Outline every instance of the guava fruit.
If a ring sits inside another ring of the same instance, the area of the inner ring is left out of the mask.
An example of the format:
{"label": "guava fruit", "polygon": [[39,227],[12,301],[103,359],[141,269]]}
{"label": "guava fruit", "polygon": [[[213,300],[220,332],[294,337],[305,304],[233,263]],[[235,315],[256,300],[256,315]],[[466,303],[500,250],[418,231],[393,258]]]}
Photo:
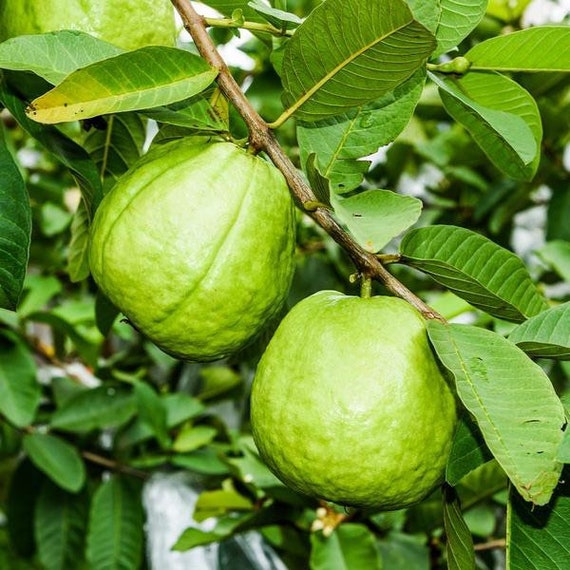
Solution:
{"label": "guava fruit", "polygon": [[66,29],[79,30],[128,50],[134,49],[150,45],[159,45],[174,46],[176,37],[176,31],[173,6],[169,0],[1,0],[0,5],[0,41],[21,35],[43,33]]}
{"label": "guava fruit", "polygon": [[295,226],[293,202],[282,174],[270,163],[229,142],[198,143],[180,139],[155,147],[128,171],[104,198],[96,212],[90,235],[89,259],[92,276],[100,288],[138,330],[169,354],[192,361],[209,361],[224,357],[246,346],[281,309],[288,293],[294,269]]}
{"label": "guava fruit", "polygon": [[383,296],[364,298],[348,296],[332,291],[321,291],[299,302],[282,320],[261,359],[253,382],[251,398],[251,429],[261,457],[267,465],[286,485],[303,494],[348,506],[386,510],[400,509],[421,501],[442,481],[456,423],[455,395],[440,370],[429,345],[423,317],[402,299]]}

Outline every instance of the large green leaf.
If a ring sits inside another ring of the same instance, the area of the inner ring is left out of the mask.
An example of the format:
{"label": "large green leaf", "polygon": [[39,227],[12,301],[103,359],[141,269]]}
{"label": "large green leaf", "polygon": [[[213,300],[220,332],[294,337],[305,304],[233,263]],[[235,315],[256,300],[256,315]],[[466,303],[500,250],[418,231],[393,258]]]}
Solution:
{"label": "large green leaf", "polygon": [[121,53],[123,50],[111,44],[79,31],[65,30],[44,34],[18,36],[0,44],[0,68],[5,69],[33,72],[42,77],[52,84],[56,84],[63,80],[68,74],[78,69]]}
{"label": "large green leaf", "polygon": [[36,432],[24,435],[23,446],[30,459],[38,469],[45,473],[53,482],[67,491],[76,492],[82,488],[85,482],[85,468],[82,460],[76,448],[59,437],[49,434]]}
{"label": "large green leaf", "polygon": [[441,225],[412,230],[405,235],[400,247],[404,262],[429,274],[438,282],[452,290],[456,294],[473,305],[490,314],[509,321],[520,322],[548,308],[546,301],[540,294],[533,283],[523,262],[513,253],[499,246],[487,238],[469,230],[453,226]]}
{"label": "large green leaf", "polygon": [[39,558],[45,570],[67,570],[78,567],[78,563],[84,558],[84,548],[86,525],[88,510],[88,499],[86,493],[73,494],[64,491],[47,480],[43,486],[36,506],[35,523],[35,532]]}
{"label": "large green leaf", "polygon": [[479,43],[469,50],[464,56],[471,62],[471,70],[491,70],[511,72],[522,71],[535,71],[566,72],[570,71],[570,32],[567,26],[538,26],[507,34],[498,36]]}
{"label": "large green leaf", "polygon": [[570,559],[570,471],[567,467],[564,473],[563,480],[549,505],[542,507],[535,507],[524,502],[513,489],[511,493],[508,509],[507,550],[507,569],[512,570],[567,570]]}
{"label": "large green leaf", "polygon": [[218,72],[199,57],[184,50],[159,46],[150,46],[136,50],[126,52],[90,65],[71,73],[56,87],[32,101],[27,110],[28,116],[37,122],[50,124],[83,119],[106,114],[152,108],[182,100],[202,91],[214,80]]}
{"label": "large green leaf", "polygon": [[3,330],[0,334],[0,413],[16,426],[25,427],[33,421],[41,396],[41,388],[36,379],[36,366],[28,348],[15,335]]}
{"label": "large green leaf", "polygon": [[484,16],[487,5],[487,0],[440,0],[441,6],[441,15],[438,28],[436,32],[437,44],[437,49],[433,56],[439,55],[455,47],[474,29]]}
{"label": "large green leaf", "polygon": [[2,174],[0,180],[0,308],[15,310],[22,290],[27,267],[31,237],[31,207],[24,181],[6,144],[4,130],[0,125],[0,170]]}
{"label": "large green leaf", "polygon": [[310,566],[312,570],[349,570],[360,568],[371,570],[382,570],[382,562],[378,545],[373,534],[365,525],[352,523],[340,525],[330,536],[325,536],[321,533],[311,533],[311,549]]}
{"label": "large green leaf", "polygon": [[452,488],[447,487],[444,495],[443,512],[444,525],[446,538],[446,550],[448,570],[475,570],[475,556],[473,546],[473,540],[471,534],[463,517],[458,498],[455,492]]}
{"label": "large green leaf", "polygon": [[140,493],[131,482],[127,481],[120,477],[114,476],[102,484],[94,494],[90,512],[86,554],[90,570],[131,570],[139,567],[142,559],[143,531],[143,514]]}
{"label": "large green leaf", "polygon": [[570,360],[570,302],[568,302],[543,312],[536,316],[531,318],[515,328],[509,336],[510,340],[516,344],[529,355],[536,357],[554,358],[564,360]]}
{"label": "large green leaf", "polygon": [[460,77],[455,77],[430,74],[434,82],[438,85],[441,98],[448,113],[458,122],[462,124],[496,167],[506,174],[517,180],[530,180],[536,172],[540,158],[540,146],[542,138],[542,123],[536,102],[529,93],[517,83],[501,74],[489,72],[472,72]]}
{"label": "large green leaf", "polygon": [[422,92],[425,81],[425,69],[421,68],[395,89],[372,103],[344,114],[312,123],[302,123],[298,125],[297,132],[302,161],[304,165],[311,154],[316,153],[318,169],[324,177],[329,179],[333,190],[340,193],[351,191],[361,184],[364,173],[368,170],[370,162],[362,158],[377,152],[378,148],[391,142],[398,136],[408,123]]}
{"label": "large green leaf", "polygon": [[563,435],[563,427],[566,422],[564,409],[549,379],[543,370],[510,341],[491,331],[468,325],[444,324],[438,321],[429,321],[428,334],[442,363],[454,376],[458,395],[465,406],[475,418],[489,448],[521,495],[527,500],[539,505],[547,504],[558,483],[562,465],[557,459],[557,454]]}
{"label": "large green leaf", "polygon": [[417,22],[403,0],[387,0],[381,3],[374,0],[327,0],[315,8],[285,47],[282,69],[282,79],[285,91],[284,102],[290,113],[295,112],[297,118],[307,121],[314,121],[338,114],[372,101],[389,92],[407,79],[424,63],[435,46],[433,35],[423,26]]}

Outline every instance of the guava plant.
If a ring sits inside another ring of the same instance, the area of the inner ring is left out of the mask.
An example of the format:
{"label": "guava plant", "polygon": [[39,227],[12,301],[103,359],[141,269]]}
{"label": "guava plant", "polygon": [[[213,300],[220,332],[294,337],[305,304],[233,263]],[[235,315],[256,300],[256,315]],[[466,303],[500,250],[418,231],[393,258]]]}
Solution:
{"label": "guava plant", "polygon": [[[238,539],[252,530],[286,567],[297,569],[559,569],[570,565],[570,439],[566,430],[570,349],[570,186],[567,149],[570,142],[570,28],[565,24],[528,27],[523,20],[528,1],[414,0],[226,0],[154,2],[69,1],[67,14],[57,3],[5,1],[0,8],[0,192],[0,424],[1,484],[0,567],[61,569],[146,568],[142,492],[158,473],[188,472],[199,490],[191,524],[168,547],[180,552],[217,544],[217,568],[246,567]],[[175,11],[186,32],[169,46]],[[221,57],[236,40],[245,62]]]}

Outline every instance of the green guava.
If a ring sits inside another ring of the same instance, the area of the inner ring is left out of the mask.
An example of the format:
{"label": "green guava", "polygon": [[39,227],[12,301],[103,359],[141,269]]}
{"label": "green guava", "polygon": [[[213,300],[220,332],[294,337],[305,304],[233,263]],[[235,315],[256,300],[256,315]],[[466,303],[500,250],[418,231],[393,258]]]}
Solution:
{"label": "green guava", "polygon": [[129,170],[105,197],[97,210],[91,230],[89,257],[92,275],[100,288],[138,330],[169,354],[194,361],[208,361],[222,358],[246,346],[282,308],[290,287],[294,269],[295,225],[293,202],[282,174],[270,163],[229,142],[214,142],[206,144],[180,139],[156,147]]}
{"label": "green guava", "polygon": [[440,370],[428,343],[424,318],[404,300],[383,296],[368,298],[351,297],[332,291],[321,291],[299,302],[281,322],[260,361],[253,383],[251,399],[251,428],[261,457],[272,471],[287,485],[300,493],[348,506],[386,510],[400,509],[421,501],[442,481],[456,423],[456,407],[454,394]]}
{"label": "green guava", "polygon": [[176,37],[176,30],[173,6],[169,0],[1,0],[0,5],[0,41],[21,35],[43,33],[66,29],[79,30],[128,50],[134,49],[150,45],[159,45],[174,46]]}

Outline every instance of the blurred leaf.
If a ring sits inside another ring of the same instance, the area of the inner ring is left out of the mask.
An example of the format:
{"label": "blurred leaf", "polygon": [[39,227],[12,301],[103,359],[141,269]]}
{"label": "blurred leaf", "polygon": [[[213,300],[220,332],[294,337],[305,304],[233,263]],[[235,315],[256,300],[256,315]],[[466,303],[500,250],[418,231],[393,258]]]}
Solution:
{"label": "blurred leaf", "polygon": [[252,438],[243,436],[240,440],[239,445],[243,455],[240,457],[231,457],[227,459],[228,463],[236,468],[240,479],[246,483],[250,483],[261,489],[265,489],[269,487],[282,486],[281,482],[269,469],[262,461],[259,456]]}
{"label": "blurred leaf", "polygon": [[177,452],[182,453],[187,453],[193,451],[210,443],[216,437],[218,430],[213,427],[205,425],[193,426],[189,425],[183,427],[178,434],[173,442],[172,449]]}
{"label": "blurred leaf", "polygon": [[558,460],[566,464],[570,464],[570,431],[566,425],[566,427],[563,440],[558,451]]}
{"label": "blurred leaf", "polygon": [[172,465],[197,473],[205,475],[224,475],[229,473],[228,465],[219,458],[218,454],[214,449],[208,448],[193,451],[192,453],[183,455],[179,454],[173,456],[171,460]]}
{"label": "blurred leaf", "polygon": [[392,142],[401,132],[409,122],[424,87],[426,75],[425,69],[421,68],[408,79],[379,99],[365,106],[344,114],[311,123],[300,123],[297,128],[297,135],[303,164],[305,165],[310,154],[315,153],[320,171],[324,177],[330,179],[333,189],[339,193],[348,192],[361,184],[364,175],[371,163],[363,158],[376,152],[378,148]]}
{"label": "blurred leaf", "polygon": [[570,242],[563,240],[554,240],[547,243],[539,250],[537,252],[540,257],[555,270],[558,275],[566,282],[570,282]]}
{"label": "blurred leaf", "polygon": [[536,507],[524,502],[514,489],[511,491],[508,508],[509,512],[507,519],[509,527],[507,531],[508,569],[513,570],[562,570],[570,558],[570,473],[567,467],[562,481],[550,503],[543,507]]}
{"label": "blurred leaf", "polygon": [[427,546],[417,538],[407,534],[396,532],[391,532],[379,542],[384,570],[398,569],[419,570],[430,570],[431,566],[430,559],[430,554]]}
{"label": "blurred leaf", "polygon": [[535,286],[523,262],[513,253],[499,246],[487,238],[467,229],[451,226],[439,225],[412,230],[405,235],[401,244],[401,251],[404,262],[430,275],[437,281],[474,306],[496,317],[511,321],[519,322],[535,315],[546,309],[548,305]]}
{"label": "blurred leaf", "polygon": [[92,430],[114,428],[124,424],[136,414],[137,406],[134,395],[129,391],[118,387],[100,386],[95,388],[81,391],[67,400],[64,405],[53,413],[50,424],[52,428],[77,433],[87,433]]}
{"label": "blurred leaf", "polygon": [[566,72],[570,71],[570,59],[567,55],[570,51],[570,34],[567,26],[537,26],[491,38],[477,44],[464,55],[472,64],[470,69],[489,69],[502,72],[533,71]]}
{"label": "blurred leaf", "polygon": [[501,19],[506,22],[510,22],[518,19],[522,14],[531,0],[490,0],[487,10],[487,14],[499,19]]}
{"label": "blurred leaf", "polygon": [[201,400],[206,400],[214,398],[223,394],[241,384],[242,380],[241,376],[229,367],[223,366],[209,366],[201,369],[200,376],[203,382],[201,389],[198,396]]}
{"label": "blurred leaf", "polygon": [[401,195],[388,190],[367,190],[346,198],[333,196],[332,202],[336,216],[348,229],[358,243],[366,250],[372,252],[378,252],[392,239],[413,225],[419,218],[422,208],[422,202],[418,199],[411,196]]}
{"label": "blurred leaf", "polygon": [[96,38],[89,34],[74,30],[63,30],[44,34],[18,36],[10,39],[0,44],[0,68],[24,71],[31,71],[42,77],[51,83],[56,84],[63,80],[68,74],[78,69],[121,53],[123,50],[111,44]]}
{"label": "blurred leaf", "polygon": [[118,476],[114,476],[100,485],[93,496],[89,520],[86,555],[90,570],[130,570],[140,567],[143,553],[143,529],[144,517],[139,490],[130,482]]}
{"label": "blurred leaf", "polygon": [[508,480],[506,474],[497,461],[491,460],[481,465],[467,474],[456,487],[463,509],[467,510],[478,504],[495,497],[497,493],[506,490],[508,486]]}
{"label": "blurred leaf", "polygon": [[41,388],[36,379],[36,366],[29,349],[16,336],[9,332],[0,330],[0,412],[11,422],[18,427],[25,427],[32,423],[41,398]]}
{"label": "blurred leaf", "polygon": [[404,0],[391,0],[384,2],[353,0],[329,0],[315,8],[286,44],[281,73],[284,87],[284,103],[300,120],[313,121],[340,114],[374,100],[391,91],[411,76],[425,61],[435,46],[433,35],[414,19]]}
{"label": "blurred leaf", "polygon": [[365,568],[369,570],[379,570],[383,568],[382,561],[376,539],[370,530],[362,524],[349,523],[338,526],[330,536],[326,537],[320,532],[311,534],[311,549],[310,564],[311,570],[350,570],[358,568]]}
{"label": "blurred leaf", "polygon": [[500,170],[516,180],[531,180],[536,172],[540,158],[540,147],[542,139],[542,124],[537,104],[530,94],[517,83],[505,76],[495,73],[473,72],[457,78],[435,74],[429,75],[437,85],[445,108],[452,118],[464,126],[492,163]]}
{"label": "blurred leaf", "polygon": [[57,485],[70,492],[77,492],[84,486],[86,476],[84,464],[76,448],[57,436],[35,432],[24,435],[23,446],[31,461]]}
{"label": "blurred leaf", "polygon": [[31,207],[24,181],[12,156],[6,145],[4,129],[0,124],[0,171],[2,175],[0,183],[0,307],[5,309],[16,310],[22,290],[28,262],[31,234]]}
{"label": "blurred leaf", "polygon": [[88,497],[86,493],[74,494],[66,492],[48,481],[44,482],[38,501],[35,519],[35,528],[38,550],[38,557],[46,570],[67,570],[78,567],[84,555],[84,548],[86,525],[88,509]]}
{"label": "blurred leaf", "polygon": [[93,64],[71,73],[57,86],[31,103],[26,111],[29,117],[37,122],[49,124],[79,120],[106,114],[145,109],[164,105],[187,98],[204,90],[215,78],[218,72],[199,57],[189,52],[179,49],[160,46],[148,46],[137,50],[126,52]]}
{"label": "blurred leaf", "polygon": [[198,528],[189,527],[179,536],[175,544],[173,545],[172,550],[182,552],[189,550],[197,546],[202,546],[218,542],[227,537],[226,535],[212,531],[205,531]]}
{"label": "blurred leaf", "polygon": [[245,19],[250,21],[263,22],[264,18],[248,5],[248,0],[204,0],[203,3],[213,8],[228,18],[232,17],[232,14],[237,10],[241,10]]}
{"label": "blurred leaf", "polygon": [[134,386],[134,393],[138,407],[139,415],[142,422],[151,428],[153,435],[157,440],[164,450],[170,446],[170,438],[168,433],[166,417],[166,410],[159,395],[147,384],[143,382],[137,382]]}
{"label": "blurred leaf", "polygon": [[473,547],[473,540],[470,531],[465,522],[457,496],[451,487],[447,487],[444,496],[443,514],[446,539],[446,553],[448,570],[475,570],[475,555]]}
{"label": "blurred leaf", "polygon": [[225,480],[223,489],[202,492],[199,496],[196,503],[193,516],[194,520],[200,522],[212,517],[218,517],[228,512],[235,511],[253,511],[253,505],[251,501],[235,490],[230,480]]}
{"label": "blurred leaf", "polygon": [[514,343],[531,356],[536,357],[553,358],[563,360],[570,360],[570,302],[568,302],[549,309],[527,320],[513,330],[509,336],[509,340]]}
{"label": "blurred leaf", "polygon": [[523,497],[537,505],[543,505],[548,502],[558,482],[562,467],[557,458],[557,453],[563,434],[562,428],[566,422],[563,407],[549,379],[542,369],[513,344],[494,332],[467,325],[444,324],[432,320],[428,325],[428,334],[443,365],[454,375],[458,395],[465,406],[475,417],[488,447]]}
{"label": "blurred leaf", "polygon": [[120,312],[119,310],[99,289],[96,294],[95,303],[95,318],[97,327],[103,336],[107,336],[111,330],[114,323]]}
{"label": "blurred leaf", "polygon": [[67,254],[68,258],[67,270],[72,282],[78,282],[88,278],[90,271],[88,257],[89,233],[89,216],[85,202],[81,200],[72,220],[71,229],[71,238]]}
{"label": "blurred leaf", "polygon": [[474,469],[493,458],[491,454],[487,448],[480,432],[476,424],[468,417],[462,417],[459,422],[455,433],[451,451],[446,469],[446,480],[450,485],[455,486],[466,475]]}
{"label": "blurred leaf", "polygon": [[42,309],[53,297],[62,291],[62,283],[54,275],[39,275],[29,274],[26,278],[24,284],[25,295],[21,301],[17,312],[21,319],[25,319],[31,314]]}

